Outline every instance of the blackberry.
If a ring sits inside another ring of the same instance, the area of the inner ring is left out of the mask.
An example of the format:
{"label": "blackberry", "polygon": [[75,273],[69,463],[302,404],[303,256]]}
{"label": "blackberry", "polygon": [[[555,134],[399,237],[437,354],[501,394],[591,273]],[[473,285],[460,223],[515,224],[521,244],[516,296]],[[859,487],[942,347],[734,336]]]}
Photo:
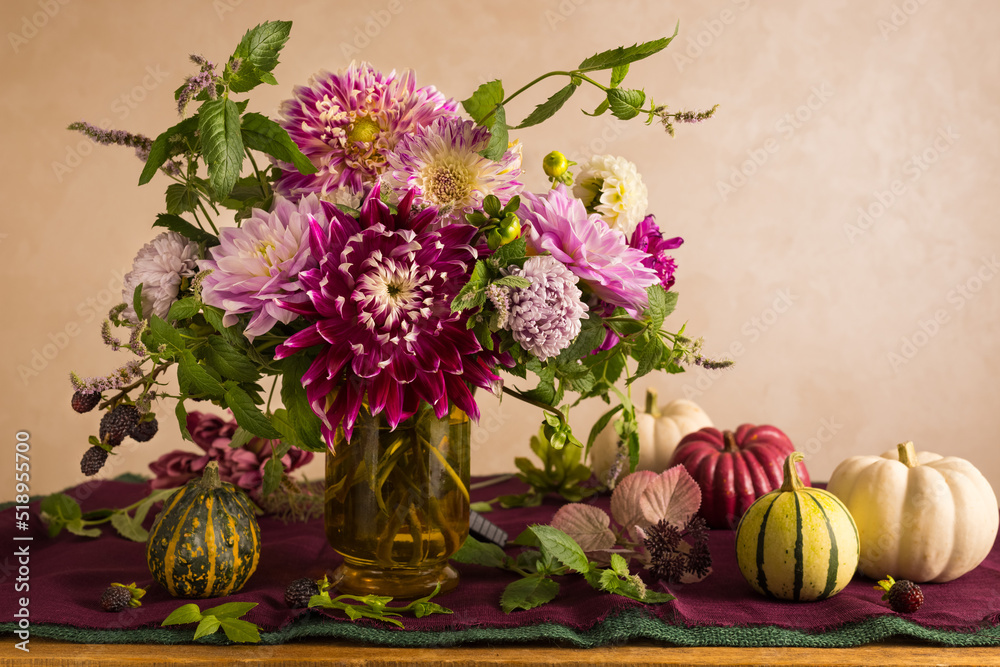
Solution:
{"label": "blackberry", "polygon": [[138,442],[147,442],[158,432],[158,423],[155,417],[148,421],[141,421],[130,431],[129,436],[134,440]]}
{"label": "blackberry", "polygon": [[898,613],[911,613],[917,610],[924,602],[924,598],[921,588],[914,582],[907,580],[894,580],[891,576],[887,576],[886,580],[879,581],[875,589],[883,591],[882,600],[888,601],[891,608]]}
{"label": "blackberry", "polygon": [[85,393],[78,390],[73,395],[71,401],[72,408],[79,413],[85,413],[91,411],[97,406],[101,399],[101,394],[97,392],[91,392]]}
{"label": "blackberry", "polygon": [[132,595],[128,588],[120,585],[111,585],[102,594],[100,603],[102,608],[106,611],[111,612],[119,612],[128,607],[132,599]]}
{"label": "blackberry", "polygon": [[104,465],[108,457],[108,452],[101,447],[91,446],[84,454],[80,462],[81,472],[87,476],[92,476],[98,473]]}
{"label": "blackberry", "polygon": [[292,608],[303,608],[308,607],[310,598],[315,595],[319,595],[319,588],[315,581],[308,578],[302,578],[294,581],[286,588],[285,595],[285,601],[288,606]]}
{"label": "blackberry", "polygon": [[99,435],[100,441],[109,444],[113,447],[119,445],[124,438],[132,431],[139,422],[140,414],[137,408],[133,405],[122,404],[116,407],[103,416],[100,424]]}

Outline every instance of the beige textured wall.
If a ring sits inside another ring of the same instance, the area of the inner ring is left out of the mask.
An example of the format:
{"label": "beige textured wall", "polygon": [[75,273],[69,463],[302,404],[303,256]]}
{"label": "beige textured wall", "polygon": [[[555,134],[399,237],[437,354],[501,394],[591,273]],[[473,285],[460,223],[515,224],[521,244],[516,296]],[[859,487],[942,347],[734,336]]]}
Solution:
{"label": "beige textured wall", "polygon": [[[137,189],[138,163],[128,149],[95,148],[62,128],[79,118],[154,135],[176,121],[171,92],[192,70],[187,53],[223,62],[246,28],[271,17],[294,20],[292,38],[275,73],[281,85],[256,93],[252,108],[267,113],[318,68],[337,69],[356,56],[385,69],[413,67],[420,80],[461,99],[487,78],[502,77],[510,90],[547,68],[571,66],[600,49],[669,34],[680,19],[681,36],[665,53],[634,66],[629,80],[674,109],[722,105],[715,120],[668,137],[656,127],[585,117],[575,109],[597,105],[595,93],[580,95],[551,124],[522,133],[530,185],[542,187],[539,158],[554,147],[573,155],[610,151],[636,161],[650,188],[650,208],[667,231],[688,240],[678,252],[680,306],[671,323],[704,335],[711,351],[736,355],[737,367],[725,373],[650,378],[663,397],[694,396],[721,427],[754,422],[778,424],[807,453],[814,478],[825,479],[844,456],[883,451],[906,438],[922,448],[969,458],[1000,488],[996,427],[1000,373],[997,184],[1000,173],[1000,42],[996,40],[1000,3],[963,0],[619,2],[575,0],[490,3],[398,1],[266,3],[254,0],[146,2],[7,0],[0,7],[4,209],[0,230],[3,300],[0,468],[12,469],[15,432],[31,432],[32,492],[50,492],[82,480],[77,463],[98,420],[69,410],[68,371],[97,374],[117,360],[99,343],[98,320],[117,298],[121,278],[162,206],[163,179]],[[540,414],[515,402],[483,400],[484,422],[475,437],[475,473],[511,470],[514,455],[525,455]],[[116,458],[113,472],[145,471],[149,460],[182,444],[168,408],[159,437]],[[574,423],[585,433],[603,404],[580,408]],[[0,500],[13,497],[11,474],[0,475]],[[531,100],[508,113],[527,114]]]}

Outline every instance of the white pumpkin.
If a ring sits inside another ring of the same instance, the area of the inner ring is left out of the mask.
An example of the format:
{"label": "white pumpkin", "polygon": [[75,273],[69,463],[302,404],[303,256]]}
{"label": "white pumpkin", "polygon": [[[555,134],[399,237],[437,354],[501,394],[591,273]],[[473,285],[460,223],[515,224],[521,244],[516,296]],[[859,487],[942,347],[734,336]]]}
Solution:
{"label": "white pumpkin", "polygon": [[985,477],[967,460],[925,452],[915,453],[912,441],[879,456],[857,456],[846,459],[834,470],[827,489],[841,499],[853,515],[858,528],[861,546],[859,569],[874,580],[888,576],[917,582],[948,582],[974,569],[987,557],[993,547],[1000,521],[996,495]]}
{"label": "white pumpkin", "polygon": [[[666,470],[675,449],[683,437],[704,427],[713,425],[706,413],[695,403],[686,399],[676,399],[661,407],[657,406],[657,392],[651,388],[646,391],[645,411],[637,413],[639,449],[639,460],[636,470],[646,470],[660,473]],[[619,439],[612,420],[595,439],[590,451],[591,468],[599,480],[612,487],[615,480],[606,480],[608,473],[619,452]],[[628,473],[627,464],[616,479]]]}

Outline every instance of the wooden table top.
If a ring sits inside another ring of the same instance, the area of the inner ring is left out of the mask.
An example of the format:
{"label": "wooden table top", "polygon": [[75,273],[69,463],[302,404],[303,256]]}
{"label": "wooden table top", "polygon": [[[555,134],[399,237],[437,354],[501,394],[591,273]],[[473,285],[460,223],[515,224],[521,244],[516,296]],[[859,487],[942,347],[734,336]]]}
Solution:
{"label": "wooden table top", "polygon": [[933,646],[921,641],[901,639],[849,649],[687,647],[644,644],[586,649],[543,646],[480,646],[432,649],[389,648],[316,640],[308,640],[275,646],[117,645],[78,644],[45,639],[30,639],[30,654],[13,648],[14,637],[4,637],[0,657],[0,667],[34,667],[99,666],[156,667],[162,665],[295,665],[301,667],[317,665],[368,665],[376,667],[396,667],[401,665],[464,666],[575,665],[593,667],[624,665],[635,667],[646,665],[729,665],[766,666],[809,665],[814,667],[859,665],[900,666],[938,665],[973,666],[1000,665],[1000,648],[957,648]]}

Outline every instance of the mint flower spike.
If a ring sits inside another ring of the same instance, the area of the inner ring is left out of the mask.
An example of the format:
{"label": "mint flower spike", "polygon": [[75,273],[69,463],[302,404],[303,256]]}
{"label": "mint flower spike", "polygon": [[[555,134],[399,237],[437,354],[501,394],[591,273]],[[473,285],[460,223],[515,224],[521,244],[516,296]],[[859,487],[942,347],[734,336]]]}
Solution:
{"label": "mint flower spike", "polygon": [[78,131],[99,144],[106,145],[120,145],[134,148],[136,155],[144,163],[148,157],[153,140],[141,134],[130,133],[122,130],[103,129],[84,121],[78,121],[69,125],[67,129]]}

